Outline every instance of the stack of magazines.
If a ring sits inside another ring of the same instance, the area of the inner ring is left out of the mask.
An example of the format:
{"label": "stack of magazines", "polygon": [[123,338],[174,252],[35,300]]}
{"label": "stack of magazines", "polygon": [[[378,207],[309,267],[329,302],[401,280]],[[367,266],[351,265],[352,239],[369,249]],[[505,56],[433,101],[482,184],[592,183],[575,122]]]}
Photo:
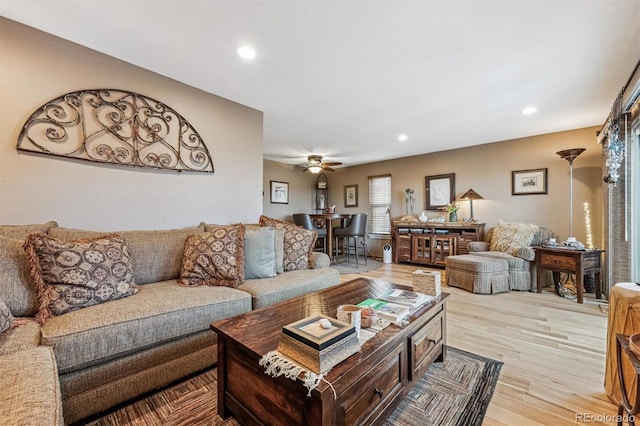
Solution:
{"label": "stack of magazines", "polygon": [[422,306],[432,301],[435,297],[421,293],[405,290],[393,289],[374,299],[367,299],[357,305],[360,306],[369,306],[374,308],[379,316],[394,322],[399,322],[413,311]]}

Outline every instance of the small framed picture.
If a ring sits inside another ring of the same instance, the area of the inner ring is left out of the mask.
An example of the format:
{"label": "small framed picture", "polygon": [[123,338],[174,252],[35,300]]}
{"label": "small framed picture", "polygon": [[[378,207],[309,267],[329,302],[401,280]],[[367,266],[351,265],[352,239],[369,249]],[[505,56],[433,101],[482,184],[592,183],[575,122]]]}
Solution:
{"label": "small framed picture", "polygon": [[270,195],[271,193],[270,201],[271,203],[280,204],[288,204],[289,198],[289,186],[288,182],[270,181]]}
{"label": "small framed picture", "polygon": [[344,203],[345,207],[358,207],[358,185],[356,184],[354,185],[348,185],[344,187]]}
{"label": "small framed picture", "polygon": [[544,194],[548,194],[547,183],[547,168],[542,168],[538,169],[512,171],[512,195],[521,195]]}

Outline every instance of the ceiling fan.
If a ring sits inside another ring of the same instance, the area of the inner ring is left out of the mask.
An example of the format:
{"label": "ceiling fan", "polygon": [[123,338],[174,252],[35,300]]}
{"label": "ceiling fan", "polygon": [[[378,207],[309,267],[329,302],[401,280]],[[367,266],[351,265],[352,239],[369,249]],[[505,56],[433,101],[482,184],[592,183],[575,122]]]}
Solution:
{"label": "ceiling fan", "polygon": [[322,163],[322,156],[318,155],[309,155],[307,161],[307,165],[303,171],[309,171],[312,173],[318,173],[321,171],[326,171],[331,172],[335,170],[330,166],[337,166],[343,164],[340,162],[330,162]]}

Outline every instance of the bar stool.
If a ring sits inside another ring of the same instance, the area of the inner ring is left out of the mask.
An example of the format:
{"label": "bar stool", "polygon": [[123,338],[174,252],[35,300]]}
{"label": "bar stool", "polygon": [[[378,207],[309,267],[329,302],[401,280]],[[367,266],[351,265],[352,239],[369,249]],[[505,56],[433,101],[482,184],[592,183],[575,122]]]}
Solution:
{"label": "bar stool", "polygon": [[338,228],[334,229],[336,257],[337,256],[338,246],[338,239],[343,238],[343,247],[346,254],[346,258],[348,262],[351,246],[351,240],[353,237],[353,247],[356,259],[356,267],[358,267],[358,238],[362,238],[364,263],[366,266],[367,262],[366,231],[367,214],[363,213],[357,213],[352,216],[349,224],[344,228]]}
{"label": "bar stool", "polygon": [[324,228],[316,228],[313,223],[309,214],[303,214],[293,214],[292,217],[293,223],[298,226],[304,227],[306,229],[314,231],[318,234],[318,239],[322,238],[323,243],[323,247],[322,252],[325,253],[327,252],[327,230]]}

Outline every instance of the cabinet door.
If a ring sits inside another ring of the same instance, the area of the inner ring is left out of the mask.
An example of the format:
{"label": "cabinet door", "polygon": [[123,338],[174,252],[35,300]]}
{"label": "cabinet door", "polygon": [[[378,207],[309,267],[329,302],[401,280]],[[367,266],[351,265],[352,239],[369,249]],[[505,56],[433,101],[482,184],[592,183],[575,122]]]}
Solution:
{"label": "cabinet door", "polygon": [[411,242],[411,235],[407,234],[398,234],[396,241],[397,261],[402,262],[411,262],[411,249],[412,251]]}
{"label": "cabinet door", "polygon": [[411,236],[412,245],[411,256],[411,260],[413,263],[428,264],[432,264],[432,237],[429,235],[419,235],[415,234]]}
{"label": "cabinet door", "polygon": [[457,237],[434,237],[432,252],[432,264],[444,265],[446,257],[456,254],[456,245]]}

